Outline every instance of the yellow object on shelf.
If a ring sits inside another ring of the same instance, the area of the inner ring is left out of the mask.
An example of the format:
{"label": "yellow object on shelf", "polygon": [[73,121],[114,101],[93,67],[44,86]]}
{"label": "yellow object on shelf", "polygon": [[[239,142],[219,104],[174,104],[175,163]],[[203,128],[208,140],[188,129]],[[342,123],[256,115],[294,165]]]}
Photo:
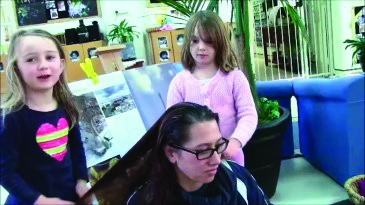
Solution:
{"label": "yellow object on shelf", "polygon": [[98,81],[98,76],[94,69],[90,58],[86,58],[85,61],[85,62],[80,63],[80,66],[82,70],[83,70],[87,77],[91,79],[93,83],[94,84],[98,84],[99,80]]}

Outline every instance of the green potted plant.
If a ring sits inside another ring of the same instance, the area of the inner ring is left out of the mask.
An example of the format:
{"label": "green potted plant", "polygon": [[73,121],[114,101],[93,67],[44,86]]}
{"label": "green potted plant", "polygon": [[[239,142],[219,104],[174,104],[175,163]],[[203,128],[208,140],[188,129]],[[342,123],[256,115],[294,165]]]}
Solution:
{"label": "green potted plant", "polygon": [[343,43],[347,44],[345,48],[345,49],[349,48],[353,48],[354,49],[352,57],[352,59],[356,57],[354,56],[358,56],[360,61],[361,67],[363,72],[365,72],[365,37],[362,37],[356,40],[350,39],[346,39]]}
{"label": "green potted plant", "polygon": [[122,51],[121,58],[122,56],[122,61],[134,60],[136,59],[134,46],[133,42],[135,37],[139,38],[139,32],[132,29],[136,27],[134,26],[130,26],[126,20],[127,19],[123,19],[118,25],[114,24],[113,23],[112,28],[109,32],[107,36],[109,41],[112,42],[117,39],[118,44],[123,44],[126,46],[125,47]]}
{"label": "green potted plant", "polygon": [[[239,65],[243,70],[247,77],[249,82],[258,113],[259,119],[259,125],[253,136],[244,148],[246,167],[254,176],[268,197],[273,196],[275,192],[280,169],[282,145],[283,137],[290,119],[290,111],[284,108],[279,106],[278,102],[258,97],[256,89],[256,81],[250,53],[252,46],[250,40],[250,34],[249,5],[250,1],[232,1],[226,0],[230,2],[232,7],[231,19],[235,16],[235,23],[236,27],[235,31],[236,51],[242,55],[237,56],[239,59]],[[159,0],[163,3],[175,9],[189,18],[194,13],[203,9],[218,12],[220,1],[216,0],[203,1],[199,0],[183,0],[179,1],[169,0]],[[289,15],[292,22],[300,31],[305,41],[308,42],[309,38],[305,28],[304,24],[296,10],[291,6],[287,0],[280,0],[285,10]]]}

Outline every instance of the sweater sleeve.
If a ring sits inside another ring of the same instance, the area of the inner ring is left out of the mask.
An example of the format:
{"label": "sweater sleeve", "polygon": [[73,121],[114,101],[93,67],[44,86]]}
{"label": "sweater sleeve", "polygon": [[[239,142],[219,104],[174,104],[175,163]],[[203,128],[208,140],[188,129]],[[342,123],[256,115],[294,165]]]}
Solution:
{"label": "sweater sleeve", "polygon": [[181,89],[179,89],[181,86],[180,82],[181,80],[181,73],[178,73],[172,80],[169,86],[167,97],[166,109],[178,103],[183,102],[184,102],[184,99],[183,94]]}
{"label": "sweater sleeve", "polygon": [[34,203],[41,194],[33,188],[22,179],[17,172],[18,169],[21,169],[19,162],[19,157],[20,155],[22,135],[21,131],[22,129],[18,121],[14,115],[9,114],[5,118],[4,123],[4,127],[1,128],[0,135],[0,183],[10,194],[23,201]]}
{"label": "sweater sleeve", "polygon": [[86,181],[89,181],[88,173],[87,168],[85,152],[81,138],[80,128],[78,124],[76,124],[72,129],[69,137],[70,143],[71,155],[73,170],[74,175],[76,179],[82,179]]}
{"label": "sweater sleeve", "polygon": [[250,139],[255,131],[258,123],[258,118],[254,102],[248,81],[242,71],[238,70],[233,72],[237,73],[234,77],[233,88],[233,93],[235,104],[237,122],[237,126],[231,136],[231,138],[237,138],[241,143],[243,148]]}

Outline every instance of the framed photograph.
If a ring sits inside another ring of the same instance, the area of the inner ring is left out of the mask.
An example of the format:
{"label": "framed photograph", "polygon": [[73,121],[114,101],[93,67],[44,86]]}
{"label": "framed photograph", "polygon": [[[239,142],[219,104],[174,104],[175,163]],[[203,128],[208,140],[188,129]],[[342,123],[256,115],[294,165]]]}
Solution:
{"label": "framed photograph", "polygon": [[96,58],[99,56],[97,55],[96,54],[96,47],[92,47],[87,49],[88,53],[88,57],[91,59],[92,58]]}
{"label": "framed photograph", "polygon": [[159,48],[167,48],[168,46],[167,38],[165,37],[158,37],[158,42]]}
{"label": "framed photograph", "polygon": [[55,3],[55,1],[45,1],[46,7],[46,9],[51,9],[56,8]]}
{"label": "framed photograph", "polygon": [[161,51],[159,55],[160,55],[160,61],[169,61],[169,52],[164,50],[165,51]]}
{"label": "framed photograph", "polygon": [[69,55],[70,61],[75,62],[76,61],[80,61],[79,56],[80,55],[79,52],[80,51],[74,50],[70,52]]}
{"label": "framed photograph", "polygon": [[57,4],[58,11],[66,11],[65,1],[59,1]]}
{"label": "framed photograph", "polygon": [[184,35],[182,34],[178,34],[177,36],[176,43],[177,41],[177,45],[181,46],[183,43],[184,39]]}
{"label": "framed photograph", "polygon": [[58,17],[58,13],[57,9],[50,9],[51,20],[52,19],[57,19]]}

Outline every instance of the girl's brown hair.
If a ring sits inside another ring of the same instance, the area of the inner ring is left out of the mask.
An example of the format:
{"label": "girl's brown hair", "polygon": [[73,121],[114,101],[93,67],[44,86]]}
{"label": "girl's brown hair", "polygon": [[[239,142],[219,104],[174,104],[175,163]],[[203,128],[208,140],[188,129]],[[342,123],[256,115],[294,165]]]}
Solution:
{"label": "girl's brown hair", "polygon": [[[8,89],[3,101],[1,103],[2,114],[3,120],[6,115],[17,110],[21,109],[25,104],[26,100],[25,85],[23,80],[17,67],[16,49],[22,37],[29,36],[34,36],[43,37],[52,40],[56,46],[61,59],[65,59],[65,54],[59,41],[48,32],[40,29],[33,29],[29,30],[20,30],[13,34],[10,43],[7,59],[8,64],[5,70],[6,77],[7,81],[7,85]],[[72,94],[67,85],[67,79],[66,81],[65,71],[63,71],[53,89],[53,95],[59,104],[64,107],[71,121],[71,128],[78,122],[79,113],[72,99]]]}
{"label": "girl's brown hair", "polygon": [[192,37],[195,32],[195,28],[197,28],[199,33],[200,38],[206,42],[211,41],[216,52],[215,59],[215,63],[218,68],[227,73],[237,67],[238,62],[226,32],[224,24],[221,18],[215,13],[211,11],[206,10],[204,11],[200,11],[191,16],[184,30],[184,41],[182,47],[181,56],[181,60],[184,67],[185,68],[191,71],[195,67],[195,62],[190,52],[190,48]]}

